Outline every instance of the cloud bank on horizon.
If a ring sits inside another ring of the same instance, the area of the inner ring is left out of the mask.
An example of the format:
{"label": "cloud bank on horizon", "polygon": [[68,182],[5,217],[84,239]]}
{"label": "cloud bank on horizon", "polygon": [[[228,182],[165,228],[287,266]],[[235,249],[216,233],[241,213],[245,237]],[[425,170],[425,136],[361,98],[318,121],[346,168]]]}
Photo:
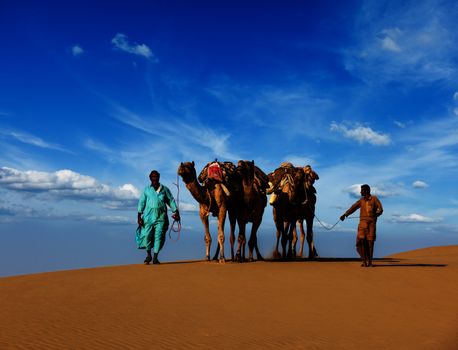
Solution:
{"label": "cloud bank on horizon", "polygon": [[[3,31],[12,33],[2,59],[3,66],[11,68],[3,74],[0,90],[0,194],[0,224],[23,218],[84,218],[89,223],[134,223],[136,201],[142,188],[148,184],[147,174],[153,167],[161,171],[161,181],[173,190],[179,162],[194,160],[200,168],[213,159],[227,160],[252,159],[266,172],[273,171],[284,160],[299,165],[311,164],[321,177],[317,183],[319,216],[332,222],[342,209],[359,197],[359,185],[366,182],[384,202],[387,231],[396,232],[396,224],[421,225],[432,230],[439,225],[457,225],[458,193],[456,182],[458,163],[458,64],[457,29],[458,5],[455,1],[406,1],[367,1],[349,6],[305,3],[284,5],[255,2],[240,11],[235,4],[225,2],[202,8],[203,4],[177,4],[161,8],[154,0],[143,9],[113,7],[113,14],[106,14],[100,6],[88,9],[83,3],[75,10],[87,15],[87,31],[62,6],[46,11],[38,8],[25,14],[6,3],[0,21]],[[199,228],[196,203],[184,189],[182,206]],[[30,26],[21,28],[15,19],[25,15]],[[62,17],[75,29],[64,34]],[[22,46],[32,46],[36,49],[25,55],[21,54]],[[83,213],[78,203],[91,208],[91,214]],[[121,27],[118,18],[121,13],[127,18]]]}

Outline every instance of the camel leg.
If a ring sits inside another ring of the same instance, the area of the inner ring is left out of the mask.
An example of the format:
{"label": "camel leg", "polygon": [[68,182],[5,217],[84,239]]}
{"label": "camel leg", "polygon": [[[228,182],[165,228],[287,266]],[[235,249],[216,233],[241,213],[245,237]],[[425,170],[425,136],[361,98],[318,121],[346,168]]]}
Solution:
{"label": "camel leg", "polygon": [[[276,222],[277,228],[277,253],[279,257],[281,256],[282,260],[286,258],[286,250],[287,238],[287,234],[285,230],[284,224],[281,220],[280,222]],[[282,251],[281,255],[280,255],[278,245],[279,241],[280,243],[281,241]]]}
{"label": "camel leg", "polygon": [[245,261],[246,244],[247,243],[246,236],[246,225],[245,228],[242,242],[241,247],[241,257],[242,261]]}
{"label": "camel leg", "polygon": [[274,206],[273,211],[273,217],[276,228],[276,246],[273,254],[276,259],[280,258],[281,254],[280,256],[279,247],[280,239],[282,235],[283,228],[281,222],[277,216],[277,212]]}
{"label": "camel leg", "polygon": [[246,241],[245,234],[246,229],[246,225],[245,221],[241,218],[238,218],[239,233],[238,234],[238,243],[236,257],[236,261],[241,262],[243,261],[244,255],[243,257],[244,253],[242,255],[242,249],[244,250],[244,242]]}
{"label": "camel leg", "polygon": [[313,221],[314,217],[313,215],[306,217],[307,233],[307,241],[309,249],[309,254],[308,258],[310,259],[314,259],[318,257],[318,254],[315,247],[313,237]]}
{"label": "camel leg", "polygon": [[234,254],[235,234],[235,230],[237,218],[236,216],[236,212],[233,209],[228,211],[229,213],[230,231],[230,235],[231,255],[231,260],[234,261]]}
{"label": "camel leg", "polygon": [[296,223],[294,220],[292,223],[291,221],[292,229],[290,238],[291,240],[291,255],[294,259],[296,256],[296,247],[298,238],[297,236],[297,232]]}
{"label": "camel leg", "polygon": [[257,260],[264,260],[261,254],[260,253],[257,242],[257,232],[259,227],[261,223],[258,219],[257,221],[253,222],[250,237],[248,244],[249,248],[249,260],[251,261],[255,260],[253,258],[253,250],[257,250],[256,251]]}
{"label": "camel leg", "polygon": [[210,259],[210,249],[212,241],[212,240],[209,228],[209,224],[208,215],[204,214],[206,213],[201,212],[200,215],[201,220],[203,224],[205,232],[206,255],[206,260],[209,261]]}
{"label": "camel leg", "polygon": [[295,221],[290,221],[286,223],[285,224],[285,231],[286,241],[288,245],[287,257],[289,258],[293,257],[293,251],[292,247],[293,237],[293,232],[295,229]]}
{"label": "camel leg", "polygon": [[289,249],[291,247],[290,243],[292,242],[289,239],[290,223],[288,222],[284,222],[283,224],[282,239],[281,237],[282,249],[283,249],[282,254],[282,258],[285,259],[288,257],[290,257],[291,253],[290,249],[287,250],[287,244],[288,246]]}
{"label": "camel leg", "polygon": [[220,253],[220,249],[219,242],[216,247],[216,251],[212,259],[213,261],[217,261]]}
{"label": "camel leg", "polygon": [[274,253],[274,258],[279,258],[281,255],[279,249],[280,240],[281,236],[281,232],[277,227],[276,232],[276,247]]}
{"label": "camel leg", "polygon": [[225,263],[224,246],[225,241],[224,228],[226,216],[226,210],[225,206],[221,205],[219,209],[218,222],[218,240],[220,251],[220,255],[219,262],[221,263]]}
{"label": "camel leg", "polygon": [[303,255],[303,250],[305,239],[305,234],[303,222],[303,219],[300,219],[296,222],[299,224],[300,236],[300,244],[299,257],[302,257]]}

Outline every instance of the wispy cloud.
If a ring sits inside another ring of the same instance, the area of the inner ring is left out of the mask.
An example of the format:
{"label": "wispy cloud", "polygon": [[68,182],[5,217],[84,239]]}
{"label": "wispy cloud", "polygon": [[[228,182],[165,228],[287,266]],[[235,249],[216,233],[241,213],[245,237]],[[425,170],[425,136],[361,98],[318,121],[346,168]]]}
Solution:
{"label": "wispy cloud", "polygon": [[126,35],[121,33],[117,33],[111,41],[114,48],[136,55],[144,57],[148,59],[154,59],[154,55],[150,48],[145,44],[130,43]]}
{"label": "wispy cloud", "polygon": [[54,143],[50,143],[46,141],[41,138],[31,134],[25,132],[13,130],[0,130],[0,136],[6,137],[10,139],[13,139],[22,143],[31,145],[40,148],[56,150],[69,153],[73,153],[62,146]]}
{"label": "wispy cloud", "polygon": [[382,49],[389,51],[398,52],[402,51],[397,42],[398,38],[402,35],[402,32],[397,28],[393,28],[395,29],[386,29],[382,31],[382,37],[380,40]]}
{"label": "wispy cloud", "polygon": [[316,87],[308,85],[294,79],[281,86],[260,85],[256,86],[242,86],[226,78],[221,78],[206,89],[207,93],[219,101],[224,109],[230,112],[229,118],[233,119],[238,123],[248,124],[255,128],[261,128],[265,132],[274,132],[282,137],[306,136],[315,139],[327,137],[326,126],[327,117],[335,107],[335,101],[327,98],[327,94],[320,94],[316,92]]}
{"label": "wispy cloud", "polygon": [[399,223],[428,223],[439,222],[442,220],[439,218],[433,218],[418,214],[414,213],[410,214],[404,215],[394,214],[393,214],[390,219],[392,222]]}
{"label": "wispy cloud", "polygon": [[332,122],[329,130],[341,133],[347,138],[353,139],[357,141],[361,144],[363,143],[367,143],[378,146],[385,146],[390,144],[391,140],[388,134],[379,133],[373,130],[369,127],[363,126],[358,125],[352,128],[350,128],[343,124],[339,124]]}
{"label": "wispy cloud", "polygon": [[127,224],[131,225],[136,224],[136,217],[119,215],[102,215],[84,214],[77,212],[66,211],[64,214],[56,211],[52,208],[43,209],[43,208],[36,209],[26,205],[16,204],[12,205],[9,203],[0,202],[0,223],[5,223],[28,219],[53,219],[57,220],[66,219],[64,220],[73,219],[80,221],[85,221],[112,224]]}
{"label": "wispy cloud", "polygon": [[293,165],[297,166],[301,166],[310,165],[314,166],[316,165],[316,161],[310,157],[306,157],[295,155],[286,155],[283,159],[283,161],[287,162],[291,162]]}
{"label": "wispy cloud", "polygon": [[101,215],[97,216],[91,215],[93,216],[88,216],[87,215],[86,220],[93,222],[103,223],[108,224],[136,224],[136,220],[134,218],[130,217],[123,216],[117,215]]}
{"label": "wispy cloud", "polygon": [[423,189],[428,187],[429,185],[427,183],[420,180],[416,180],[418,181],[414,181],[412,184],[413,187],[419,189]]}
{"label": "wispy cloud", "polygon": [[453,98],[455,101],[458,101],[458,91],[454,93]]}
{"label": "wispy cloud", "polygon": [[400,128],[404,129],[406,127],[406,123],[405,123],[398,121],[396,121],[395,119],[394,124]]}
{"label": "wispy cloud", "polygon": [[72,45],[71,51],[72,55],[76,57],[77,56],[81,56],[84,52],[83,48],[82,47],[78,45],[74,45],[73,47]]}
{"label": "wispy cloud", "polygon": [[403,2],[403,6],[390,6],[390,2],[382,4],[376,1],[365,1],[356,23],[355,32],[355,45],[345,53],[345,63],[347,70],[367,81],[376,83],[390,81],[419,82],[429,82],[439,80],[454,80],[458,74],[455,63],[458,53],[458,49],[455,44],[458,36],[457,31],[456,17],[458,13],[458,5],[449,2],[441,3],[434,1],[409,1]]}
{"label": "wispy cloud", "polygon": [[[198,149],[203,149],[212,156],[233,160],[240,159],[237,154],[230,151],[230,145],[231,134],[223,130],[215,130],[197,121],[191,124],[176,118],[172,117],[165,122],[154,118],[137,115],[124,108],[117,108],[117,112],[112,115],[122,123],[151,135],[160,137],[165,144],[173,145],[175,149],[181,150],[183,153],[188,154],[190,150],[197,148],[197,152],[190,153],[198,153]],[[153,124],[152,119],[155,119]]]}

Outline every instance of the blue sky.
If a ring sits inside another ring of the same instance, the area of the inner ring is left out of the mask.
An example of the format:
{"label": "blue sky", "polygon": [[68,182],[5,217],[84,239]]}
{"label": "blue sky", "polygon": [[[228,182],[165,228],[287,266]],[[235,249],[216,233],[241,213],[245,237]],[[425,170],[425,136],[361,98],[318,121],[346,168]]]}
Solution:
{"label": "blue sky", "polygon": [[[136,250],[133,242],[138,194],[148,182],[147,175],[154,168],[161,172],[161,181],[176,194],[176,171],[180,161],[195,161],[199,171],[209,160],[253,159],[267,174],[287,160],[298,166],[309,164],[319,173],[317,215],[323,223],[331,225],[358,197],[359,184],[368,183],[386,208],[378,226],[377,256],[431,245],[458,244],[458,193],[456,182],[458,163],[458,4],[454,1],[204,1],[34,2],[0,1],[0,186],[0,275],[141,262],[144,253]],[[198,259],[204,256],[203,231],[197,213],[197,205],[180,180],[180,203],[184,228],[179,242],[168,242],[161,254],[164,260]],[[315,238],[319,255],[355,257],[354,240],[357,220],[348,220],[327,232],[315,221]],[[271,208],[267,206],[259,237],[262,251],[268,256],[275,242]]]}

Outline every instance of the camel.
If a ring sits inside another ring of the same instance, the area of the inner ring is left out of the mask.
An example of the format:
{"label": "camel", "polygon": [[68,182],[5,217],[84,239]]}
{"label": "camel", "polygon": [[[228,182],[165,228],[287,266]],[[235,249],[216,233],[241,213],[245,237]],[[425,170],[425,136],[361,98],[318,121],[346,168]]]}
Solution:
{"label": "camel", "polygon": [[206,260],[210,261],[210,249],[212,240],[209,228],[209,217],[210,213],[218,218],[218,247],[215,255],[213,259],[217,260],[219,252],[220,254],[219,260],[221,263],[225,262],[224,249],[224,242],[225,242],[224,227],[227,212],[229,216],[230,228],[231,258],[234,260],[234,247],[235,237],[236,213],[235,200],[228,195],[220,183],[207,182],[203,187],[198,181],[194,162],[182,162],[178,169],[178,175],[182,177],[183,181],[193,197],[199,204],[199,216],[204,226],[206,247]]}
{"label": "camel", "polygon": [[247,223],[251,222],[252,226],[250,236],[248,243],[249,251],[249,261],[254,261],[253,254],[254,249],[256,252],[257,260],[264,260],[259,250],[257,242],[257,233],[258,229],[261,224],[263,215],[267,202],[266,189],[268,185],[268,180],[267,176],[262,170],[255,166],[254,161],[250,161],[238,160],[237,171],[241,179],[243,191],[243,196],[240,196],[241,201],[238,207],[237,218],[239,229],[237,253],[236,254],[236,260],[241,262],[245,260],[246,230]]}
{"label": "camel", "polygon": [[[276,247],[274,253],[275,257],[281,257],[284,259],[292,257],[293,253],[292,238],[298,216],[297,213],[297,204],[300,199],[299,197],[300,189],[304,179],[304,172],[297,168],[293,167],[291,163],[286,167],[283,165],[272,173],[268,174],[269,182],[276,182],[275,179],[279,173],[281,180],[280,190],[276,191],[276,199],[273,204],[273,217],[276,227],[276,234],[277,238]],[[280,256],[279,247],[280,238],[281,239],[282,249],[282,253]]]}
{"label": "camel", "polygon": [[[303,167],[304,175],[305,175],[303,185],[302,185],[299,197],[301,197],[300,203],[297,207],[297,223],[299,224],[300,234],[300,246],[299,257],[303,257],[303,251],[305,236],[307,240],[309,251],[308,258],[313,259],[319,257],[315,247],[313,239],[313,222],[315,214],[315,205],[317,200],[316,191],[313,185],[315,181],[319,179],[318,174],[312,170],[310,166]],[[295,226],[293,230],[292,253],[294,258],[296,255],[297,232]],[[307,235],[305,234],[303,221],[305,220],[307,229]]]}

